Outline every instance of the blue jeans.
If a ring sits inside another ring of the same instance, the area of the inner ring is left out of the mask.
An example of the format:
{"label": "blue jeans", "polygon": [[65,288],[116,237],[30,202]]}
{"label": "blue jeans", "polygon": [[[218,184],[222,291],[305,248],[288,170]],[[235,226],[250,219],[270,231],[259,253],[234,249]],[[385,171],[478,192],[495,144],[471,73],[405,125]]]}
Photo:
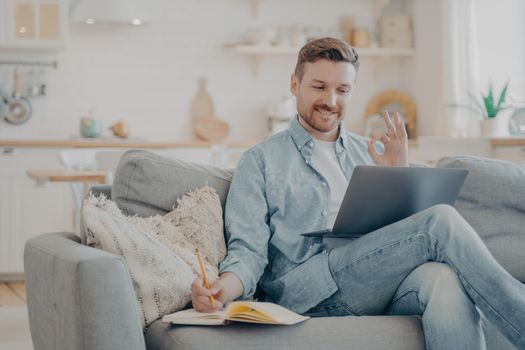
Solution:
{"label": "blue jeans", "polygon": [[485,349],[485,342],[476,305],[494,325],[518,348],[525,349],[525,286],[513,277],[497,263],[475,231],[454,208],[446,205],[439,205],[423,211],[403,220],[358,238],[345,245],[330,250],[329,255],[330,270],[339,288],[337,292],[306,313],[311,316],[376,315],[421,315],[427,349]]}

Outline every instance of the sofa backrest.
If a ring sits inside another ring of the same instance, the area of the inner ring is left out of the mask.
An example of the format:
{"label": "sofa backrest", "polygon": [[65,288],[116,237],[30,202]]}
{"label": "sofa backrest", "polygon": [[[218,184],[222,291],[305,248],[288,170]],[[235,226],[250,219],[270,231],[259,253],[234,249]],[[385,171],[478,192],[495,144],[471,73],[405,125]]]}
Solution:
{"label": "sofa backrest", "polygon": [[437,167],[456,168],[465,168],[470,170],[454,207],[478,233],[493,255],[506,270],[521,281],[525,282],[525,260],[524,256],[525,246],[525,166],[505,161],[471,156],[456,156],[452,157],[445,157],[438,162]]}
{"label": "sofa backrest", "polygon": [[130,150],[123,154],[116,170],[111,191],[111,197],[123,212],[129,215],[137,215],[143,217],[167,213],[177,204],[176,200],[188,192],[207,185],[214,188],[219,196],[223,210],[234,170],[227,170],[216,167],[187,162],[162,156],[148,151],[140,150]]}
{"label": "sofa backrest", "polygon": [[[469,169],[469,174],[455,204],[456,209],[479,234],[491,252],[504,268],[521,281],[525,281],[525,260],[522,255],[525,248],[525,166],[499,160],[469,156],[444,157],[436,167],[463,168]],[[188,192],[206,185],[215,188],[220,198],[223,210],[234,170],[225,170],[220,168],[192,163],[164,157],[148,151],[140,150],[131,150],[123,155],[117,168],[110,196],[127,215],[148,216],[167,213],[176,204],[176,200]]]}

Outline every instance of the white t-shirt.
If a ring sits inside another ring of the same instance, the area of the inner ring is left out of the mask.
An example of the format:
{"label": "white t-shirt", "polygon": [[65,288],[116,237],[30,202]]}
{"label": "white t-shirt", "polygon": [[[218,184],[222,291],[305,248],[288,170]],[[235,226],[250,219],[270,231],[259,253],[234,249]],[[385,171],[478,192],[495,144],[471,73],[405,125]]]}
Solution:
{"label": "white t-shirt", "polygon": [[330,199],[327,214],[326,228],[332,229],[348,185],[348,183],[338,161],[335,148],[335,142],[314,139],[315,145],[312,154],[312,165],[326,180],[330,190]]}

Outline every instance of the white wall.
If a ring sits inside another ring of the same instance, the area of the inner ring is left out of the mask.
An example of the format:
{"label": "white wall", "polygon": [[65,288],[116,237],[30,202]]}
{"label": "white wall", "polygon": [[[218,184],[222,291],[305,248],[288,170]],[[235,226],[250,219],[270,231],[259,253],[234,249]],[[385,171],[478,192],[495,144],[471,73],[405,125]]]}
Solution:
{"label": "white wall", "polygon": [[416,102],[418,113],[418,117],[417,132],[418,136],[427,136],[442,135],[444,127],[443,125],[444,113],[440,94],[442,83],[442,55],[440,22],[440,2],[433,0],[415,0],[413,4],[414,42],[416,49],[416,54],[414,58],[404,62],[404,71],[406,75],[407,83]]}
{"label": "white wall", "polygon": [[[196,91],[197,79],[202,76],[208,77],[210,95],[214,98],[216,113],[230,124],[232,140],[260,138],[266,134],[265,106],[288,94],[289,77],[295,64],[296,57],[268,57],[262,64],[259,77],[254,77],[251,58],[227,52],[222,45],[237,40],[249,29],[267,26],[300,25],[307,26],[316,25],[331,33],[337,30],[340,16],[353,15],[357,25],[373,27],[372,0],[262,0],[258,18],[251,16],[251,0],[206,0],[190,1],[156,0],[151,2],[153,22],[145,27],[109,29],[71,27],[67,48],[58,55],[59,69],[47,71],[48,93],[46,97],[33,99],[34,113],[30,121],[22,126],[12,126],[0,121],[0,138],[68,138],[78,134],[79,117],[92,108],[107,127],[120,118],[129,123],[132,136],[151,139],[182,140],[191,138],[189,111],[190,102]],[[361,132],[364,109],[373,95],[385,89],[398,88],[413,96],[418,104],[419,132],[422,136],[435,134],[440,107],[435,97],[438,92],[440,70],[437,20],[435,0],[416,0],[414,21],[417,56],[405,60],[396,58],[383,63],[375,58],[363,57],[362,66],[347,123],[351,130]]]}
{"label": "white wall", "polygon": [[487,0],[477,0],[476,4],[477,10],[477,19],[481,90],[486,93],[489,80],[493,81],[495,90],[498,95],[506,81],[510,78],[509,91],[511,96],[525,101],[525,0],[501,0],[497,1]]}

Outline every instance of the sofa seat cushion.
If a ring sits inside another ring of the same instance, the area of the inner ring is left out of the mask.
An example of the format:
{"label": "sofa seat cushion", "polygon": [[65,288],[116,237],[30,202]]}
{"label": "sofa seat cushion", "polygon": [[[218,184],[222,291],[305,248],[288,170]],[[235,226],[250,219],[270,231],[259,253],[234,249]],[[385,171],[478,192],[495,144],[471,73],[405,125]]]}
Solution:
{"label": "sofa seat cushion", "polygon": [[312,318],[297,325],[287,326],[258,325],[242,323],[237,323],[226,326],[184,326],[165,324],[158,320],[149,326],[145,334],[146,345],[148,350],[200,350],[226,349],[233,350],[237,349],[284,350],[299,349],[303,350],[317,349],[383,349],[424,350],[424,340],[420,319],[416,316],[346,316],[344,317],[326,317]]}
{"label": "sofa seat cushion", "polygon": [[437,166],[449,168],[468,168],[469,172],[455,204],[457,210],[478,233],[498,262],[512,275],[521,281],[525,281],[525,166],[505,161],[471,156],[455,156],[441,159]]}
{"label": "sofa seat cushion", "polygon": [[144,150],[129,150],[122,156],[115,174],[112,189],[112,198],[127,215],[138,215],[143,217],[152,216],[158,214],[162,215],[171,210],[176,200],[188,192],[204,186],[209,186],[215,189],[219,196],[222,208],[224,207],[233,172],[215,167],[197,164],[169,158]]}

